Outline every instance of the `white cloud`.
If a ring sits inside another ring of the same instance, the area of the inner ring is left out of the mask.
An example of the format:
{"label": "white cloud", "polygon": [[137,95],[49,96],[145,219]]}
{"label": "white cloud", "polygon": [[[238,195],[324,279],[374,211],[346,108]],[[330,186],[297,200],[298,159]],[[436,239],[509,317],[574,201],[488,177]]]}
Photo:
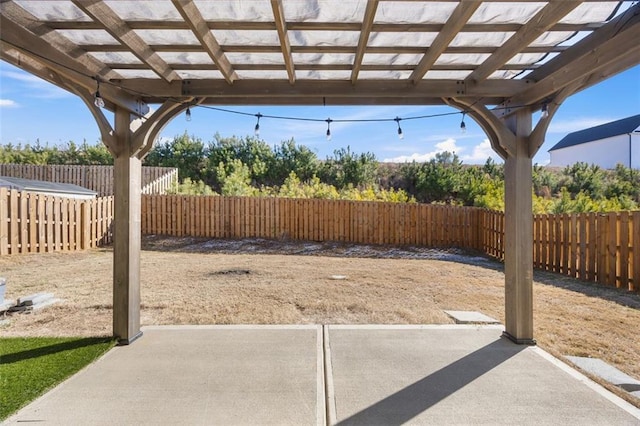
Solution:
{"label": "white cloud", "polygon": [[436,144],[437,151],[435,152],[442,152],[446,151],[450,152],[459,153],[465,149],[462,147],[458,147],[456,144],[456,140],[452,138],[448,138],[448,139]]}
{"label": "white cloud", "polygon": [[436,157],[436,154],[447,151],[459,154],[466,148],[462,147],[458,147],[456,144],[456,140],[452,138],[449,138],[441,142],[440,142],[435,145],[436,150],[422,154],[418,153],[414,153],[409,156],[405,155],[392,158],[387,158],[382,161],[385,162],[395,162],[395,163],[416,161],[417,162],[426,162]]}
{"label": "white cloud", "polygon": [[435,150],[425,153],[416,153],[384,159],[383,162],[427,162],[434,158],[439,153],[447,151],[457,154],[464,163],[471,164],[482,164],[490,157],[497,161],[501,161],[500,157],[493,151],[489,140],[485,139],[480,143],[472,148],[470,154],[463,154],[468,148],[459,146],[454,138],[449,138],[435,145]]}
{"label": "white cloud", "polygon": [[0,108],[6,108],[17,107],[18,105],[14,100],[8,99],[0,99]]}
{"label": "white cloud", "polygon": [[615,120],[615,119],[604,117],[584,117],[573,119],[552,121],[547,132],[548,133],[564,134],[582,130],[610,122]]}
{"label": "white cloud", "polygon": [[55,99],[73,96],[72,94],[34,75],[21,71],[14,71],[3,69],[0,75],[3,79],[11,79],[23,84],[22,85],[27,90],[23,90],[23,92],[26,96],[44,99]]}
{"label": "white cloud", "polygon": [[462,161],[469,164],[484,164],[489,157],[497,161],[502,161],[498,154],[492,149],[489,139],[484,139],[481,143],[473,147],[472,153],[468,155],[461,156]]}

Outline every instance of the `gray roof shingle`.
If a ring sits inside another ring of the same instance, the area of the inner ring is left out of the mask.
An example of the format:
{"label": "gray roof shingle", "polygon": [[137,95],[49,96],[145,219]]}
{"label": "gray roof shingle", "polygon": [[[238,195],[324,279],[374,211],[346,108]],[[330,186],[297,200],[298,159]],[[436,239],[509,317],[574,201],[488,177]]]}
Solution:
{"label": "gray roof shingle", "polygon": [[567,135],[562,139],[548,151],[552,151],[589,142],[629,133],[636,131],[640,126],[640,114],[579,131],[574,132]]}

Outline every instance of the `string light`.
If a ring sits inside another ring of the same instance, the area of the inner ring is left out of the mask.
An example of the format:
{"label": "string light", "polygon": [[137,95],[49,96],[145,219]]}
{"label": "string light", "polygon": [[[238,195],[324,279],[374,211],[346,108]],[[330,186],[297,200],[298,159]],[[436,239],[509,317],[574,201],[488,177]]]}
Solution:
{"label": "string light", "polygon": [[257,114],[254,115],[257,117],[257,122],[254,128],[254,133],[257,138],[260,134],[260,125],[259,123],[262,116],[261,112]]}
{"label": "string light", "polygon": [[[269,115],[255,114],[203,105],[197,105],[201,108],[205,108],[230,113],[258,117],[258,123],[260,117],[287,120],[318,122],[328,120],[320,119]],[[401,119],[406,120],[424,119],[448,116],[460,114],[460,112],[451,112],[445,113],[407,117]],[[92,76],[88,74],[84,74],[80,72],[80,74],[96,80],[98,84],[98,89],[95,94],[94,104],[100,107],[104,107],[104,101],[99,92],[99,88],[100,82],[97,76]],[[376,122],[395,121],[395,119],[387,118],[389,119],[342,119],[330,120],[337,122]],[[532,105],[512,105],[507,107],[497,107],[492,109],[493,111],[510,110],[514,110],[522,108],[530,108]],[[151,94],[129,87],[125,91],[143,97],[152,97]],[[78,73],[78,70],[65,64],[54,61],[51,62],[61,67]],[[31,50],[25,49],[32,56],[50,61],[52,60],[43,56]],[[113,82],[107,80],[102,82],[118,89],[123,89],[123,87]],[[167,97],[166,100],[175,102],[177,104],[184,104],[183,100],[179,98]],[[466,129],[464,118],[467,112],[463,110],[462,115],[461,129]],[[130,112],[143,120],[147,120],[144,115],[135,111]],[[326,99],[323,97],[323,104],[326,105]],[[259,125],[256,126],[259,131]]]}
{"label": "string light", "polygon": [[549,105],[545,102],[542,106],[541,113],[541,118],[545,118],[549,117],[548,106]]}
{"label": "string light", "polygon": [[94,105],[99,108],[104,108],[105,104],[104,100],[101,96],[99,90],[100,86],[100,82],[96,77],[97,87],[94,97]]}
{"label": "string light", "polygon": [[398,135],[398,137],[400,140],[404,139],[404,135],[402,130],[400,126],[400,122],[402,119],[397,116],[397,117],[393,120],[397,122],[398,127],[397,131]]}
{"label": "string light", "polygon": [[186,119],[187,120],[185,121],[190,122],[192,118],[191,116],[191,112],[189,107],[188,106],[185,113]]}
{"label": "string light", "polygon": [[[375,122],[396,121],[398,124],[398,135],[401,140],[404,136],[399,123],[400,120],[409,120],[424,119],[448,116],[460,114],[460,112],[454,112],[435,114],[408,117],[402,118],[398,117],[394,118],[370,119],[339,119],[333,120],[329,118],[325,120],[314,118],[309,118],[256,114],[203,105],[198,105],[198,107],[229,113],[257,117],[257,122],[254,130],[256,135],[259,135],[259,122],[261,117],[284,120],[318,122],[323,121],[327,122],[327,139],[331,141],[330,122]],[[99,91],[100,83],[99,77],[82,74],[96,80],[97,84],[97,89],[94,95],[94,104],[100,108],[104,107],[105,103]],[[530,105],[514,105],[507,107],[497,107],[492,110],[497,111],[508,109],[513,110],[521,108],[530,108]],[[136,90],[132,88],[126,88],[131,93],[146,97],[151,97],[148,93]],[[466,125],[464,119],[467,111],[463,111],[460,127],[462,133],[466,133]],[[548,104],[546,101],[541,108],[541,117],[548,117]],[[166,99],[177,104],[183,104],[182,99],[170,97]],[[53,62],[59,66],[77,72],[77,70],[61,63]],[[103,83],[122,89],[122,87],[108,80]],[[37,57],[50,60],[34,52],[28,50],[26,51]],[[136,112],[131,112],[144,120],[145,116]],[[188,122],[190,119],[190,110],[188,107],[186,113]],[[323,104],[326,104],[326,99],[323,97]]]}

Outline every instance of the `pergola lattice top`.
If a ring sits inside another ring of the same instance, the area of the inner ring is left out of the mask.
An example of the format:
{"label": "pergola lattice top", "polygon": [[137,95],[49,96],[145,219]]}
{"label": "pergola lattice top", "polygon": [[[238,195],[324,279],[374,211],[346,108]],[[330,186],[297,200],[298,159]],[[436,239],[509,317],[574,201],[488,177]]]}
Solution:
{"label": "pergola lattice top", "polygon": [[[322,0],[316,1],[258,0],[240,1],[170,0],[140,1],[108,0],[62,0],[50,1],[16,0],[2,2],[2,58],[59,85],[58,77],[43,69],[43,65],[89,88],[96,85],[92,78],[115,84],[119,95],[153,104],[170,98],[220,104],[418,104],[443,103],[442,97],[474,97],[487,106],[509,101],[530,106],[541,102],[585,72],[590,63],[583,58],[596,47],[605,52],[601,44],[634,24],[637,18],[621,20],[617,25],[606,25],[623,1],[386,1]],[[637,46],[629,52],[618,41],[606,63],[623,61],[637,63]],[[104,90],[108,101],[118,103],[109,88]],[[55,55],[47,54],[47,45],[57,50]]]}

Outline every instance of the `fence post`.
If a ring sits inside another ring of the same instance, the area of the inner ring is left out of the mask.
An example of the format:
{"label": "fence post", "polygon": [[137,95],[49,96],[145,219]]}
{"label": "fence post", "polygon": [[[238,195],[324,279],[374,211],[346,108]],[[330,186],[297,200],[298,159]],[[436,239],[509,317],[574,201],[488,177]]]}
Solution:
{"label": "fence post", "polygon": [[640,293],[640,211],[636,211],[632,213],[632,259],[631,264],[633,273],[632,274],[632,287],[629,289]]}
{"label": "fence post", "polygon": [[82,231],[81,244],[81,248],[84,250],[88,249],[90,246],[91,219],[90,218],[90,204],[93,204],[94,200],[89,200],[91,201],[86,201],[81,204],[81,227]]}
{"label": "fence post", "polygon": [[8,196],[9,196],[7,188],[0,188],[0,255],[4,255],[8,254],[8,231],[9,221],[8,200]]}

